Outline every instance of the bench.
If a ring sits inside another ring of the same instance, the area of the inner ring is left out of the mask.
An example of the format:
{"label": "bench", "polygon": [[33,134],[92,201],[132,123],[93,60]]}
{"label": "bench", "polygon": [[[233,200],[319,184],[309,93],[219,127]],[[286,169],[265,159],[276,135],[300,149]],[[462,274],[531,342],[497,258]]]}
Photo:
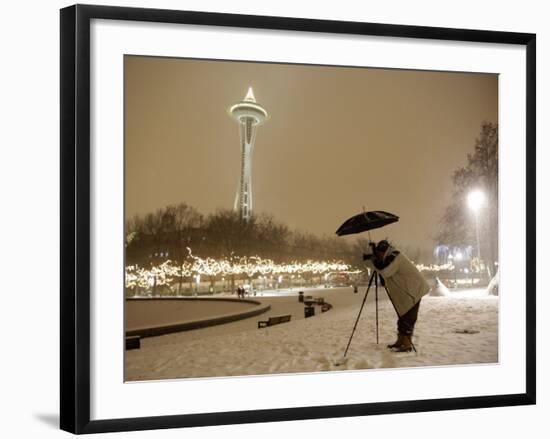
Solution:
{"label": "bench", "polygon": [[258,329],[264,327],[270,326],[281,323],[288,322],[291,320],[291,315],[280,315],[282,316],[277,316],[269,317],[268,320],[264,321],[258,321]]}
{"label": "bench", "polygon": [[140,336],[126,336],[125,341],[125,346],[126,350],[135,349],[140,349]]}
{"label": "bench", "polygon": [[323,305],[324,303],[324,298],[322,297],[316,298],[312,298],[310,295],[305,301],[304,299],[304,303],[306,306],[319,305]]}

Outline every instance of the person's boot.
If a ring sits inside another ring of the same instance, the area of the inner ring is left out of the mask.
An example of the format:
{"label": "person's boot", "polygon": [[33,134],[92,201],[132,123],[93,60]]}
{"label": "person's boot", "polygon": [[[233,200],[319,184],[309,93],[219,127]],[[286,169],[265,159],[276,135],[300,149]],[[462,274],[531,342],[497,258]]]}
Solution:
{"label": "person's boot", "polygon": [[413,349],[412,338],[412,334],[410,335],[402,335],[400,334],[398,338],[398,344],[396,343],[397,344],[390,349],[394,352],[411,352]]}
{"label": "person's boot", "polygon": [[398,333],[396,341],[392,344],[388,344],[387,347],[388,349],[392,349],[396,347],[401,345],[402,339],[402,335]]}

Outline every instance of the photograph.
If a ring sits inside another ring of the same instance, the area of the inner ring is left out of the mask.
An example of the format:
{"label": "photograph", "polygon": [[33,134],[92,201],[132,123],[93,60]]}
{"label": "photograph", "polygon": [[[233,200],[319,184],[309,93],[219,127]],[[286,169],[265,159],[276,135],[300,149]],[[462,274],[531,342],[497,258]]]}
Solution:
{"label": "photograph", "polygon": [[124,290],[111,292],[124,301],[124,381],[140,381],[322,373],[408,368],[499,364],[499,75],[494,73],[440,71],[149,56],[126,54],[124,58],[124,240],[119,247],[124,254]]}

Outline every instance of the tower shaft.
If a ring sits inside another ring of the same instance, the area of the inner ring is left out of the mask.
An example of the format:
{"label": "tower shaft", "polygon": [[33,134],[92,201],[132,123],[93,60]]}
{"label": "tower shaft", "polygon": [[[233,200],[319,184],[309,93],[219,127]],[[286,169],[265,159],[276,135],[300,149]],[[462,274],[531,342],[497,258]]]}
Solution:
{"label": "tower shaft", "polygon": [[240,178],[234,205],[234,209],[239,212],[241,219],[248,221],[251,215],[253,206],[252,197],[252,155],[256,133],[256,128],[253,123],[253,118],[242,118],[240,126],[241,160],[241,167]]}

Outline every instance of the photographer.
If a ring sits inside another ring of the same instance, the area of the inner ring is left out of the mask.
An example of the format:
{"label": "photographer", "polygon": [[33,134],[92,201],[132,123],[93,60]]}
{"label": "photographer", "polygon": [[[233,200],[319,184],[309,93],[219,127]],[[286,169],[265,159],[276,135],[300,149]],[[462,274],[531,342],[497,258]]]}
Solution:
{"label": "photographer", "polygon": [[399,333],[396,342],[388,346],[393,352],[410,352],[413,348],[412,337],[418,313],[421,298],[428,293],[430,287],[422,275],[411,261],[403,254],[391,246],[387,240],[381,240],[378,244],[370,243],[371,253],[363,255],[366,266],[372,270],[376,270],[379,275],[382,285],[386,287],[390,299],[398,316],[397,328]]}

